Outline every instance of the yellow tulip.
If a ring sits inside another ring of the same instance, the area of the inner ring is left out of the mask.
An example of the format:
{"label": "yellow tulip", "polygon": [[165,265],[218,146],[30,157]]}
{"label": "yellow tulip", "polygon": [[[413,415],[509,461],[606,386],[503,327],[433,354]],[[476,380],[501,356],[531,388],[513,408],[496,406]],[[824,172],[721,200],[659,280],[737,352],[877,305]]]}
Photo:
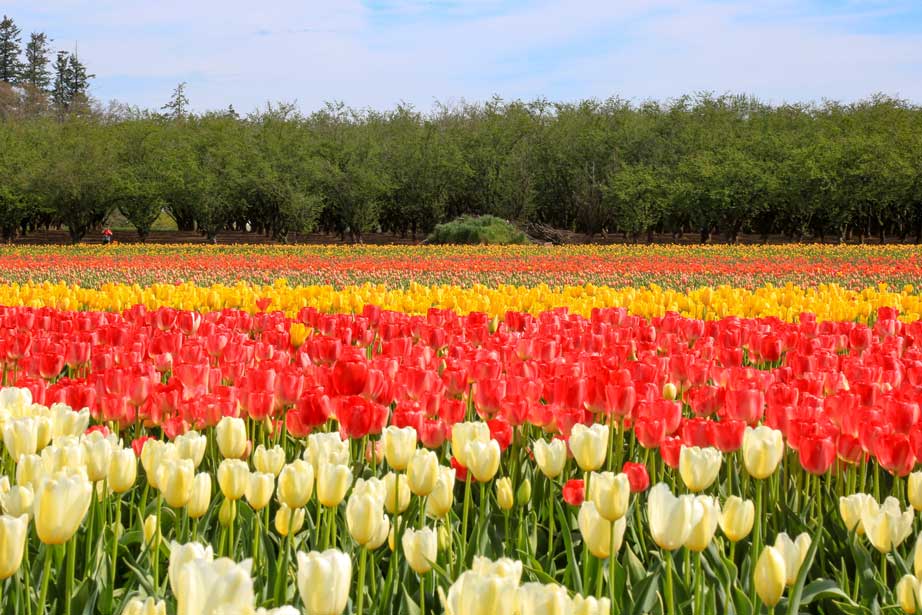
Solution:
{"label": "yellow tulip", "polygon": [[34,493],[30,487],[17,485],[12,487],[5,493],[0,494],[0,504],[4,514],[17,518],[24,515],[29,519],[32,519],[34,500]]}
{"label": "yellow tulip", "polygon": [[298,589],[307,615],[339,615],[345,610],[350,594],[352,571],[351,558],[338,550],[331,549],[323,552],[312,551],[308,553],[297,552],[298,565],[297,580]]}
{"label": "yellow tulip", "polygon": [[518,590],[519,615],[570,615],[573,609],[573,602],[565,588],[555,583],[544,584],[535,582],[523,584]]}
{"label": "yellow tulip", "polygon": [[676,550],[685,544],[692,531],[704,515],[704,511],[701,503],[695,500],[694,496],[684,495],[676,497],[671,492],[666,484],[659,483],[650,489],[648,497],[648,515],[650,531],[654,540],[659,547],[668,551]]}
{"label": "yellow tulip", "polygon": [[122,615],[166,615],[166,603],[163,601],[158,601],[153,598],[149,597],[144,600],[137,598],[133,598],[128,602],[122,612]]}
{"label": "yellow tulip", "polygon": [[688,489],[693,492],[703,491],[713,484],[718,475],[722,461],[722,454],[718,449],[710,447],[703,448],[695,447],[687,447],[683,445],[680,452],[679,471],[681,478]]}
{"label": "yellow tulip", "polygon": [[609,426],[596,423],[589,427],[582,424],[573,425],[569,441],[569,445],[578,466],[585,472],[599,470],[605,461],[608,448],[609,432]]}
{"label": "yellow tulip", "polygon": [[386,509],[389,514],[398,514],[402,513],[408,508],[410,500],[410,491],[407,479],[399,474],[390,472],[384,476],[385,495],[384,504]]}
{"label": "yellow tulip", "polygon": [[432,563],[436,561],[438,548],[438,538],[434,529],[428,527],[420,530],[409,528],[405,530],[402,539],[403,552],[408,564],[413,571],[420,575],[428,573],[432,568]]}
{"label": "yellow tulip", "polygon": [[275,489],[275,478],[272,473],[254,472],[249,476],[245,492],[245,496],[248,503],[255,512],[264,509],[270,502]]}
{"label": "yellow tulip", "polygon": [[[611,552],[613,538],[615,552],[619,551],[623,540],[623,536],[626,526],[626,520],[623,516],[614,522],[609,521],[599,514],[593,501],[584,501],[581,506],[578,516],[578,525],[585,545],[593,556],[601,559],[608,558]],[[614,537],[611,535],[614,529]]]}
{"label": "yellow tulip", "polygon": [[511,481],[509,477],[501,477],[496,482],[496,496],[498,507],[504,511],[508,511],[512,509],[515,502],[515,498],[512,489]]}
{"label": "yellow tulip", "polygon": [[487,442],[475,441],[468,442],[465,449],[465,455],[469,464],[467,467],[479,482],[486,482],[492,479],[495,475],[499,468],[501,453],[499,445],[496,441],[491,439]]}
{"label": "yellow tulip", "polygon": [[399,428],[395,426],[389,426],[383,430],[381,440],[383,444],[385,458],[389,466],[396,471],[404,471],[407,467],[408,463],[416,448],[417,438],[416,430],[412,427]]}
{"label": "yellow tulip", "polygon": [[114,492],[119,494],[124,493],[131,489],[136,480],[137,474],[137,460],[132,449],[128,448],[124,449],[116,449],[112,453],[107,474],[107,481],[110,489]]}
{"label": "yellow tulip", "polygon": [[317,498],[322,505],[328,507],[336,507],[343,499],[352,482],[352,473],[349,466],[330,463],[321,463],[317,475]]}
{"label": "yellow tulip", "polygon": [[78,475],[62,475],[54,478],[45,478],[40,481],[35,491],[34,510],[35,527],[39,538],[44,544],[64,544],[74,535],[87,513],[93,493],[92,485],[86,478]]}
{"label": "yellow tulip", "polygon": [[27,515],[12,516],[5,514],[0,517],[0,581],[7,579],[16,573],[20,568],[24,552],[28,531],[29,519]]}
{"label": "yellow tulip", "polygon": [[253,462],[254,466],[258,472],[271,474],[277,478],[285,463],[285,451],[278,445],[268,449],[260,443],[253,452]]}
{"label": "yellow tulip", "polygon": [[174,441],[179,457],[185,459],[191,460],[197,469],[202,462],[207,446],[207,439],[204,435],[192,430],[176,437]]}
{"label": "yellow tulip", "polygon": [[789,586],[793,586],[799,574],[801,568],[811,544],[811,540],[808,534],[800,533],[793,542],[786,533],[782,531],[776,538],[774,547],[783,557],[785,569],[785,583]]}
{"label": "yellow tulip", "polygon": [[218,423],[215,428],[215,437],[220,451],[223,457],[230,459],[239,459],[244,455],[247,445],[247,440],[246,427],[243,419],[225,416]]}
{"label": "yellow tulip", "polygon": [[724,535],[732,542],[737,542],[747,537],[751,531],[754,523],[754,503],[750,500],[744,500],[736,496],[730,496],[724,503],[720,517],[719,524]]}
{"label": "yellow tulip", "polygon": [[224,499],[219,509],[219,513],[218,517],[220,525],[225,528],[231,526],[235,521],[237,514],[236,502],[233,500]]}
{"label": "yellow tulip", "polygon": [[182,508],[187,504],[192,495],[192,489],[194,477],[194,464],[190,459],[177,459],[164,460],[158,467],[156,472],[158,485],[165,501],[171,508]]}
{"label": "yellow tulip", "polygon": [[764,548],[756,563],[754,571],[754,581],[756,592],[764,604],[769,607],[774,607],[780,600],[786,585],[785,560],[781,553],[773,547],[769,546]]}
{"label": "yellow tulip", "polygon": [[694,552],[702,552],[707,548],[711,541],[716,530],[720,516],[720,508],[716,499],[710,496],[698,495],[695,499],[697,503],[702,506],[703,514],[701,518],[698,522],[692,529],[685,543],[685,547]]}
{"label": "yellow tulip", "polygon": [[208,511],[211,501],[211,488],[212,486],[210,474],[204,473],[195,474],[192,485],[191,495],[186,505],[186,512],[190,519],[198,519],[205,515]]}
{"label": "yellow tulip", "polygon": [[439,469],[438,458],[434,451],[421,449],[417,449],[408,463],[406,473],[409,489],[415,495],[422,497],[428,496],[435,488],[439,475],[438,471]]}
{"label": "yellow tulip", "polygon": [[297,534],[303,526],[305,516],[305,512],[303,508],[298,508],[293,510],[282,504],[276,513],[275,518],[275,528],[279,535],[285,537],[291,534]]}
{"label": "yellow tulip", "polygon": [[919,580],[914,576],[906,573],[899,581],[896,586],[895,592],[898,604],[905,614],[914,615],[917,611],[917,598],[919,591]]}
{"label": "yellow tulip", "polygon": [[284,466],[279,475],[276,489],[279,501],[290,508],[295,509],[303,507],[310,499],[314,488],[314,468],[308,463],[302,460],[297,460]]}
{"label": "yellow tulip", "polygon": [[144,539],[144,543],[150,550],[154,551],[158,549],[161,535],[158,519],[155,515],[151,514],[146,517],[143,523],[142,528]]}
{"label": "yellow tulip", "polygon": [[428,515],[437,518],[442,518],[450,512],[454,503],[454,487],[456,475],[456,469],[444,466],[439,466],[438,471],[438,477],[435,487],[426,500],[426,511]]}
{"label": "yellow tulip", "polygon": [[910,474],[907,479],[907,489],[908,501],[916,511],[922,511],[922,471],[917,471]]}
{"label": "yellow tulip", "polygon": [[607,615],[611,610],[610,600],[606,598],[584,597],[577,594],[573,596],[570,613],[572,615]]}
{"label": "yellow tulip", "polygon": [[854,531],[860,535],[864,534],[864,528],[861,522],[861,517],[863,512],[866,507],[870,506],[876,511],[878,507],[876,502],[871,495],[860,493],[856,493],[848,496],[841,496],[839,499],[839,511],[847,530]]}
{"label": "yellow tulip", "polygon": [[384,512],[384,500],[381,492],[383,487],[379,479],[358,479],[346,507],[346,514],[347,526],[351,536],[359,544],[364,546],[375,539],[378,535],[380,526],[386,519]]}
{"label": "yellow tulip", "polygon": [[888,553],[899,546],[911,533],[914,516],[914,512],[911,508],[901,512],[899,501],[895,498],[889,496],[880,507],[869,503],[862,509],[861,522],[867,537],[873,546],[881,553]]}
{"label": "yellow tulip", "polygon": [[535,461],[542,473],[548,478],[553,479],[561,474],[567,459],[567,449],[566,442],[560,439],[554,439],[549,442],[542,440],[536,440],[533,444],[533,449]]}
{"label": "yellow tulip", "polygon": [[758,479],[764,479],[769,477],[777,468],[782,458],[785,446],[781,431],[765,426],[760,426],[755,428],[747,427],[743,434],[742,451],[744,464],[751,477]]}
{"label": "yellow tulip", "polygon": [[219,464],[217,476],[219,487],[226,499],[234,501],[241,499],[245,495],[249,480],[250,474],[248,466],[245,462],[239,459],[225,459]]}
{"label": "yellow tulip", "polygon": [[595,505],[596,510],[605,520],[614,521],[624,517],[628,509],[630,498],[630,483],[627,475],[623,473],[615,474],[611,472],[592,472],[589,484],[590,490],[589,498]]}
{"label": "yellow tulip", "polygon": [[454,456],[463,467],[469,468],[470,461],[467,456],[467,447],[469,443],[474,442],[487,443],[491,439],[489,427],[485,422],[476,421],[474,422],[459,422],[452,426],[451,441],[451,449]]}

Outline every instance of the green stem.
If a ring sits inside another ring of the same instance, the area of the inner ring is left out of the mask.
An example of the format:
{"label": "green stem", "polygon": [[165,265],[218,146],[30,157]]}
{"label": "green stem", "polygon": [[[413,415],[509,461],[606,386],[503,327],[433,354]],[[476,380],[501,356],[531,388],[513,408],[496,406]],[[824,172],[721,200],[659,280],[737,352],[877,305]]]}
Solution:
{"label": "green stem", "polygon": [[114,517],[115,521],[113,527],[113,536],[111,548],[111,594],[114,598],[114,593],[116,588],[118,567],[117,566],[119,535],[120,529],[121,505],[121,496],[116,494],[114,500],[115,512]]}
{"label": "green stem", "polygon": [[465,486],[461,532],[461,555],[455,575],[455,577],[459,576],[461,572],[461,567],[467,556],[467,546],[468,542],[467,533],[470,507],[471,493],[471,474],[468,469],[465,479]]}
{"label": "green stem", "polygon": [[51,575],[52,551],[53,547],[49,545],[46,545],[45,552],[45,559],[43,567],[43,572],[38,604],[39,612],[44,613],[46,612],[46,603],[49,580]]}
{"label": "green stem", "polygon": [[612,522],[611,527],[610,549],[609,562],[609,596],[612,607],[616,608],[615,582],[615,570],[616,556],[615,541],[616,537],[615,528],[615,522]]}
{"label": "green stem", "polygon": [[696,553],[695,570],[695,606],[694,613],[702,614],[703,600],[703,582],[702,565],[701,561],[702,557],[701,551]]}
{"label": "green stem", "polygon": [[667,615],[675,615],[673,583],[673,567],[674,569],[673,554],[670,550],[665,553],[666,563],[665,597]]}
{"label": "green stem", "polygon": [[[761,547],[762,500],[762,480],[756,480],[755,512],[752,544],[751,561],[755,562],[760,555]],[[756,604],[756,598],[755,583],[752,581],[750,591],[750,600],[751,604]]]}
{"label": "green stem", "polygon": [[360,553],[357,592],[357,606],[356,611],[357,615],[363,615],[364,595],[364,590],[366,570],[367,548],[361,546]]}
{"label": "green stem", "polygon": [[67,552],[65,586],[64,607],[64,611],[65,615],[70,615],[73,592],[75,571],[76,549],[76,535],[69,540],[66,547]]}

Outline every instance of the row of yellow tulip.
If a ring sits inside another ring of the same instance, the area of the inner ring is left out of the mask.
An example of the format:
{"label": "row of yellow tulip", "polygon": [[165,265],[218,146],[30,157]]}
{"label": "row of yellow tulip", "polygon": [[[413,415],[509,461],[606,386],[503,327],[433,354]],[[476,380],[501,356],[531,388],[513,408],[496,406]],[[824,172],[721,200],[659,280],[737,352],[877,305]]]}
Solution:
{"label": "row of yellow tulip", "polygon": [[891,289],[884,285],[859,291],[846,289],[833,284],[807,288],[791,285],[781,287],[765,286],[751,290],[726,286],[697,288],[681,292],[656,286],[616,288],[590,285],[551,288],[545,284],[533,287],[499,286],[494,288],[477,285],[472,287],[411,285],[408,289],[367,284],[336,289],[330,286],[291,286],[282,279],[271,285],[257,285],[243,282],[233,285],[156,284],[146,287],[136,285],[106,284],[97,289],[51,282],[0,285],[0,305],[42,307],[72,310],[120,311],[139,303],[153,309],[164,306],[187,310],[207,311],[234,308],[255,312],[261,309],[280,310],[293,317],[303,307],[313,307],[323,312],[361,312],[363,305],[373,304],[385,309],[415,314],[424,313],[431,308],[452,309],[460,313],[479,312],[502,317],[508,311],[535,313],[563,307],[587,317],[594,308],[625,307],[634,315],[656,317],[671,311],[693,318],[716,319],[728,316],[751,317],[774,317],[793,322],[803,312],[812,312],[821,320],[868,320],[882,307],[896,307],[904,321],[918,320],[922,314],[922,295],[913,288]]}

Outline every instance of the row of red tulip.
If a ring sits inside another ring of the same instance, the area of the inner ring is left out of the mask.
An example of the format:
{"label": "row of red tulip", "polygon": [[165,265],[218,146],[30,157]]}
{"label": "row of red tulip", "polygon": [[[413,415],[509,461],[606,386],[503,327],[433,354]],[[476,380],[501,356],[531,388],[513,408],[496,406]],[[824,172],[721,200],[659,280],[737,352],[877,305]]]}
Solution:
{"label": "row of red tulip", "polygon": [[190,429],[215,425],[222,416],[240,414],[301,438],[335,416],[343,435],[356,439],[379,433],[386,424],[415,427],[424,446],[437,449],[449,438],[452,424],[477,414],[488,422],[495,439],[507,446],[515,427],[527,423],[567,438],[575,423],[610,422],[627,426],[640,446],[659,450],[667,465],[676,466],[681,445],[713,446],[729,453],[740,448],[744,426],[762,422],[781,430],[807,471],[822,475],[837,461],[855,464],[872,455],[888,472],[906,476],[922,457],[922,321],[902,323],[894,309],[881,309],[873,328],[853,322],[817,322],[806,313],[798,323],[736,318],[707,322],[671,315],[651,320],[631,316],[623,309],[597,310],[588,320],[559,309],[536,316],[510,312],[503,320],[436,310],[419,317],[367,307],[360,315],[324,314],[306,308],[293,320],[278,312],[253,314],[229,310],[203,314],[138,306],[121,314],[0,307],[0,350],[4,383],[29,388],[36,402],[90,408],[94,418],[111,426],[161,428],[170,439]]}

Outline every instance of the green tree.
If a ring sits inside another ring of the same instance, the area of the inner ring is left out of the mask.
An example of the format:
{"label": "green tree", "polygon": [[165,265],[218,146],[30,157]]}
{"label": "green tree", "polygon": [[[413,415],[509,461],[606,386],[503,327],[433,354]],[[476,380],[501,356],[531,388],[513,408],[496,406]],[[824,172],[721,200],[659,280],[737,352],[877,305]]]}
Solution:
{"label": "green tree", "polygon": [[25,49],[25,64],[22,73],[22,83],[26,84],[41,92],[48,91],[52,84],[51,73],[49,67],[51,50],[50,40],[45,33],[32,33]]}
{"label": "green tree", "polygon": [[0,81],[13,85],[19,84],[22,73],[23,67],[20,59],[21,49],[21,30],[10,17],[4,15],[0,23]]}

